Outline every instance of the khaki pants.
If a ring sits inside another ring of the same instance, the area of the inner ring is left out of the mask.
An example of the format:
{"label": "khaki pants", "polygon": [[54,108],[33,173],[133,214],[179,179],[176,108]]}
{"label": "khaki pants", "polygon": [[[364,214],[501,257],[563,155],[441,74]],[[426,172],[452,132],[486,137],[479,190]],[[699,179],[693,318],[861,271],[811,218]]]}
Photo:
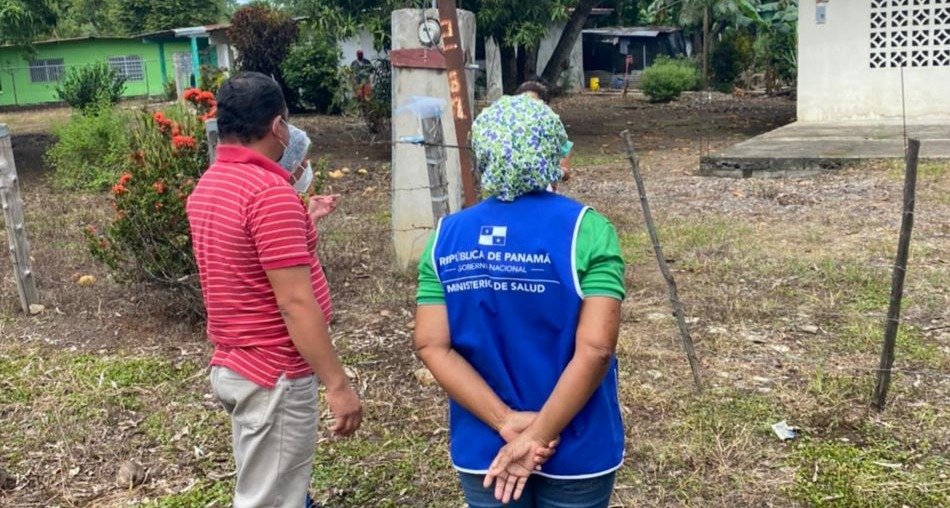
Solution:
{"label": "khaki pants", "polygon": [[233,506],[237,508],[303,508],[310,481],[317,438],[318,411],[317,384],[314,376],[296,379],[280,378],[274,388],[268,390],[224,367],[213,366],[210,377],[214,395],[231,416],[233,449],[236,466],[236,483]]}

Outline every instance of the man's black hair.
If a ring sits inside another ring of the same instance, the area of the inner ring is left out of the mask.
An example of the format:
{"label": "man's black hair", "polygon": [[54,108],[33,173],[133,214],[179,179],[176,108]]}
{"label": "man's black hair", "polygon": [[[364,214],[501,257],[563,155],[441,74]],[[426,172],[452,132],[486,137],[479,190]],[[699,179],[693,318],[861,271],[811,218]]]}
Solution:
{"label": "man's black hair", "polygon": [[245,143],[250,143],[261,139],[270,131],[272,120],[277,116],[285,116],[287,112],[286,102],[280,86],[273,78],[257,72],[242,72],[231,77],[222,85],[217,94],[217,122],[220,139],[236,138]]}
{"label": "man's black hair", "polygon": [[532,77],[520,85],[516,91],[516,96],[526,92],[534,92],[543,102],[548,103],[551,97],[550,88],[540,77]]}

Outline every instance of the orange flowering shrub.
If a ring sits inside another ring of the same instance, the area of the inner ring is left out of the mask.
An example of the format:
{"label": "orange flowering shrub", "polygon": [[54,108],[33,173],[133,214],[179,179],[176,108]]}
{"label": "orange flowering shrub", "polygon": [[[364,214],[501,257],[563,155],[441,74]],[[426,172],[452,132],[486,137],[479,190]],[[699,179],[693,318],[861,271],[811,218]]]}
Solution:
{"label": "orange flowering shrub", "polygon": [[92,226],[84,231],[92,254],[110,267],[118,279],[133,282],[144,282],[180,292],[193,311],[200,312],[201,302],[184,203],[208,164],[203,117],[215,106],[199,96],[196,100],[203,101],[205,109],[177,106],[165,111],[142,113],[132,127],[130,134],[132,150],[128,157],[128,170],[122,173],[111,189],[116,214],[111,224],[100,231]]}
{"label": "orange flowering shrub", "polygon": [[185,89],[183,96],[184,100],[192,105],[196,110],[200,120],[205,121],[216,117],[216,101],[215,94],[209,91],[203,90],[196,88]]}

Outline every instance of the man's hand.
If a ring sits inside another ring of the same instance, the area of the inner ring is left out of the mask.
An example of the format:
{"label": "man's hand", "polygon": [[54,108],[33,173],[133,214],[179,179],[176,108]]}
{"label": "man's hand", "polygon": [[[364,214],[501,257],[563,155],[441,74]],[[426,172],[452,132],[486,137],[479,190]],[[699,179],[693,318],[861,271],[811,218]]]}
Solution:
{"label": "man's hand", "polygon": [[504,446],[498,453],[489,468],[483,484],[484,488],[490,488],[494,483],[494,494],[496,499],[506,504],[513,499],[518,500],[521,496],[527,481],[533,471],[538,468],[534,458],[550,447],[542,441],[523,432],[518,438]]}
{"label": "man's hand", "polygon": [[337,205],[339,194],[335,194],[331,195],[320,195],[310,197],[308,204],[308,213],[315,224],[322,219],[334,211]]}
{"label": "man's hand", "polygon": [[359,428],[362,418],[362,411],[361,402],[358,396],[352,387],[347,383],[341,387],[333,390],[328,389],[325,395],[327,403],[334,417],[334,423],[330,430],[333,435],[340,437],[346,437],[352,434]]}

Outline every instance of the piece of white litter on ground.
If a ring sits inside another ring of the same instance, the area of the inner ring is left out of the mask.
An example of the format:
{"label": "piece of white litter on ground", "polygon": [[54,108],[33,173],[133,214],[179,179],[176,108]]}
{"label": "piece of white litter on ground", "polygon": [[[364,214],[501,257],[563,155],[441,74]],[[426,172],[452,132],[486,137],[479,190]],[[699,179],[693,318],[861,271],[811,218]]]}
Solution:
{"label": "piece of white litter on ground", "polygon": [[772,428],[778,438],[784,441],[789,440],[795,439],[797,437],[797,433],[793,427],[788,426],[787,421],[784,420],[779,422],[772,425]]}
{"label": "piece of white litter on ground", "polygon": [[882,467],[894,469],[901,469],[903,466],[903,464],[894,462],[880,461],[873,461],[874,464]]}

